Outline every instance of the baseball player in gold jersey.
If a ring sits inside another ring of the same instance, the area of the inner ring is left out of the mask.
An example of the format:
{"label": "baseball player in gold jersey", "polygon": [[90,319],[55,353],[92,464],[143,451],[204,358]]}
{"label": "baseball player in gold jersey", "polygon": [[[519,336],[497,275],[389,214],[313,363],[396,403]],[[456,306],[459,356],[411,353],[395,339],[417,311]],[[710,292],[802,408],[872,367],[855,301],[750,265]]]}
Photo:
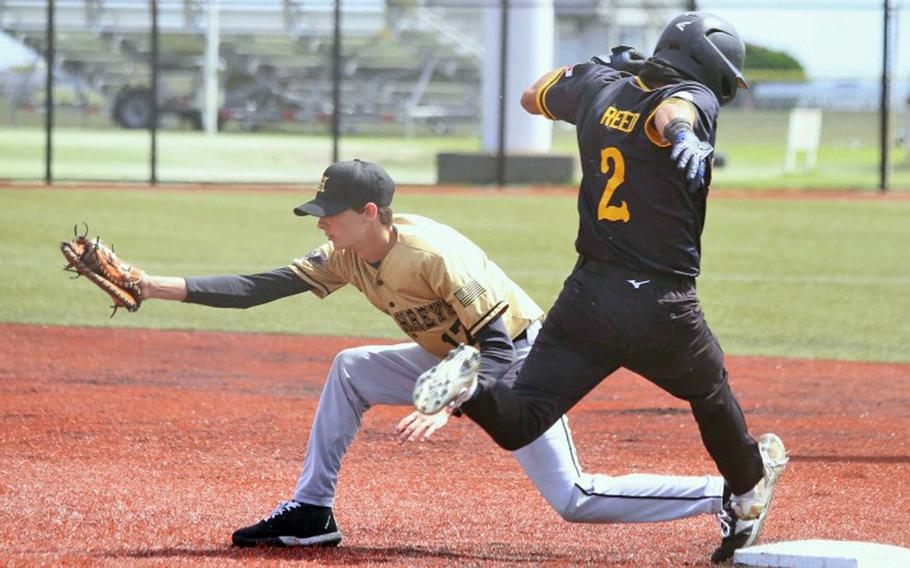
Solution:
{"label": "baseball player in gold jersey", "polygon": [[[316,216],[329,241],[286,266],[260,274],[182,278],[144,275],[141,283],[142,299],[168,299],[220,307],[244,308],[307,291],[323,299],[348,283],[358,288],[375,307],[393,318],[411,341],[395,345],[368,345],[339,352],[329,372],[309,435],[302,472],[290,500],[280,503],[269,516],[232,534],[236,546],[266,545],[333,546],[342,540],[332,511],[341,461],[356,434],[365,410],[376,404],[410,406],[415,380],[462,343],[480,348],[479,374],[498,380],[513,382],[535,339],[544,312],[473,242],[451,228],[418,215],[394,215],[390,209],[395,184],[380,166],[362,160],[335,163],[326,170],[314,199],[295,208],[295,214]],[[616,477],[583,473],[577,459],[567,421],[564,416],[538,439],[512,454],[549,504],[567,521],[595,523],[660,521],[718,512],[722,505],[723,479],[715,476],[685,477],[639,474]],[[404,418],[395,429],[401,442],[428,438],[447,422],[452,407],[429,417],[415,412]]]}

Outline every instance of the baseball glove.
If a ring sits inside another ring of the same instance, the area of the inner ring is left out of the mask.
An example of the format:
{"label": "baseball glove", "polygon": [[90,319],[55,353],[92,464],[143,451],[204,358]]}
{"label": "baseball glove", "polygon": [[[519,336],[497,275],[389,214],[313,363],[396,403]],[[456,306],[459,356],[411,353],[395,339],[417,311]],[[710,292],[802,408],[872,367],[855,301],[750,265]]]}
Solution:
{"label": "baseball glove", "polygon": [[112,316],[122,307],[131,312],[137,311],[141,304],[141,295],[139,285],[143,272],[136,267],[121,260],[115,253],[112,247],[106,244],[98,237],[92,240],[87,238],[88,228],[86,224],[84,234],[79,235],[74,225],[74,240],[60,242],[60,248],[67,261],[64,270],[77,273],[76,278],[83,275],[99,287],[114,300]]}

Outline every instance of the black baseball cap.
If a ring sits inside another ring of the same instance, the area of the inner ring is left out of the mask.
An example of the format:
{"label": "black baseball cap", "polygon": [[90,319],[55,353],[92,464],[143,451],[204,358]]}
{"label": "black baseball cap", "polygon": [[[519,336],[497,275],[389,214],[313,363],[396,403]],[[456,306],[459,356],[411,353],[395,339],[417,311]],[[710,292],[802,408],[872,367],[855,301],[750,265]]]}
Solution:
{"label": "black baseball cap", "polygon": [[361,207],[370,201],[381,207],[391,205],[395,184],[384,168],[374,163],[355,159],[350,161],[341,161],[331,165],[324,172],[314,199],[300,205],[294,209],[294,213],[299,216],[313,215],[319,217],[336,215],[348,209]]}

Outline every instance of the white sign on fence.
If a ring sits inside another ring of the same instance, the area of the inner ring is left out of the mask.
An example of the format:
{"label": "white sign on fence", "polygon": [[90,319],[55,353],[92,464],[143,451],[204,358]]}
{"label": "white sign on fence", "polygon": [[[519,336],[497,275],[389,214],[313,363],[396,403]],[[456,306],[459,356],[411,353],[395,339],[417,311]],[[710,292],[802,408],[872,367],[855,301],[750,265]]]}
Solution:
{"label": "white sign on fence", "polygon": [[801,152],[805,153],[805,162],[804,169],[809,170],[814,169],[816,164],[822,124],[822,113],[821,109],[805,108],[794,108],[790,113],[785,164],[784,168],[788,173],[797,169],[797,153]]}

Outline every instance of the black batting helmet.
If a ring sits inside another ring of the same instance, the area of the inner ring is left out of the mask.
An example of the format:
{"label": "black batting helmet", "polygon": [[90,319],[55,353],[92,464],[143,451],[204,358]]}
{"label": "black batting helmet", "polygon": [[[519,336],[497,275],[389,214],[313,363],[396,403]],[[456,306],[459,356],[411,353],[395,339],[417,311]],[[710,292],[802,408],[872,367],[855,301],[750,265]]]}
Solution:
{"label": "black batting helmet", "polygon": [[704,12],[687,12],[672,19],[662,31],[654,51],[654,57],[661,59],[677,70],[708,87],[716,96],[721,105],[727,104],[735,97],[737,88],[749,88],[741,72],[745,55],[745,46],[734,27],[722,18]]}

